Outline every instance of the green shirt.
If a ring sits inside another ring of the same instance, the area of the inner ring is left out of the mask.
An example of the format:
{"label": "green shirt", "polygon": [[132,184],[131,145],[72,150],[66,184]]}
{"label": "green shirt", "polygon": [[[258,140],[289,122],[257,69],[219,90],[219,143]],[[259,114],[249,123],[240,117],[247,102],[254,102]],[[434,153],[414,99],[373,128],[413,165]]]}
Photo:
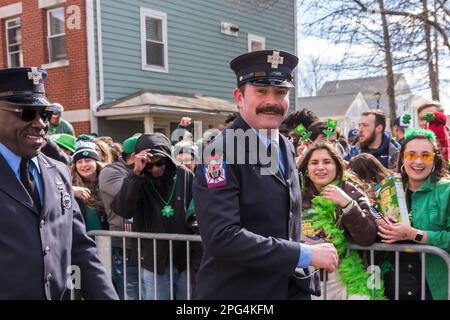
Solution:
{"label": "green shirt", "polygon": [[75,136],[73,127],[72,126],[69,122],[61,118],[60,121],[59,125],[55,125],[51,123],[49,123],[49,134],[57,134],[66,133]]}

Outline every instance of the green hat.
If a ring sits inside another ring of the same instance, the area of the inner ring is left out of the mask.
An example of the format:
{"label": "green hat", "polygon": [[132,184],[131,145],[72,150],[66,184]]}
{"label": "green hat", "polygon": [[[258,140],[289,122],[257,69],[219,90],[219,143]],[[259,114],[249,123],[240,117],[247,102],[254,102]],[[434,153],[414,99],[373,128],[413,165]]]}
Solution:
{"label": "green hat", "polygon": [[95,137],[91,135],[85,134],[80,134],[76,139],[76,141],[81,141],[79,140],[93,142],[95,141]]}
{"label": "green hat", "polygon": [[69,150],[72,152],[75,152],[76,148],[75,149],[75,144],[76,138],[72,135],[66,133],[62,133],[62,134],[53,135],[52,138],[56,144]]}
{"label": "green hat", "polygon": [[141,135],[142,134],[136,134],[131,137],[130,137],[123,141],[122,146],[122,152],[128,154],[135,152],[135,148],[136,142]]}

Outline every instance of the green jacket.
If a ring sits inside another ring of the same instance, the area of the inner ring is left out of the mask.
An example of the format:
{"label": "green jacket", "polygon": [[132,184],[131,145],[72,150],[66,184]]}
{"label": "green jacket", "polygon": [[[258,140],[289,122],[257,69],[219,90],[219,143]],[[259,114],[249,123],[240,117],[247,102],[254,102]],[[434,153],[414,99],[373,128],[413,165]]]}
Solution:
{"label": "green jacket", "polygon": [[[427,244],[438,247],[450,252],[450,180],[442,179],[436,182],[432,182],[430,176],[425,183],[412,195],[411,208],[413,227],[427,232]],[[447,300],[448,277],[447,267],[444,261],[438,256],[431,254],[426,254],[426,278],[434,300]]]}

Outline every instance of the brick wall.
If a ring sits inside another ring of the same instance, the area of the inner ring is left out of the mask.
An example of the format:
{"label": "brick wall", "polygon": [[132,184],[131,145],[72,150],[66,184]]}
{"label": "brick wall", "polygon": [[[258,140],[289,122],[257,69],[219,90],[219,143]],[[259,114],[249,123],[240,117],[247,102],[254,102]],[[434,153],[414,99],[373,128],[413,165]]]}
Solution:
{"label": "brick wall", "polygon": [[[66,110],[89,109],[89,93],[87,47],[86,24],[86,13],[85,0],[69,0],[63,5],[67,9],[70,5],[75,5],[79,7],[80,17],[80,28],[70,30],[67,26],[68,13],[66,9],[66,51],[70,66],[47,69],[49,76],[46,82],[46,91],[50,101],[61,103]],[[47,40],[47,9],[38,9],[38,0],[22,0],[21,29],[22,27],[22,45],[24,66],[39,66],[49,63]],[[5,20],[1,20],[0,29],[0,40],[2,44],[0,47],[0,67],[7,67],[5,29]],[[72,123],[77,134],[86,133],[90,130],[88,121],[81,123]],[[0,7],[19,2],[17,0],[0,0]]]}
{"label": "brick wall", "polygon": [[90,122],[74,122],[70,123],[72,124],[76,135],[83,134],[90,134],[91,132],[90,126]]}

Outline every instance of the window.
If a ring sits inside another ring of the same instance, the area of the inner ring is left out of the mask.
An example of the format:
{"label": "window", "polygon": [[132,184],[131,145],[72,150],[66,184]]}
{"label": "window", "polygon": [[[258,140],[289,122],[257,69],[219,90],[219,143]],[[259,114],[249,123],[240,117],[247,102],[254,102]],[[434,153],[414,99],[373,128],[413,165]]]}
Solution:
{"label": "window", "polygon": [[8,67],[19,67],[23,66],[22,43],[20,17],[15,19],[7,20],[5,22],[7,50],[7,61]]}
{"label": "window", "polygon": [[56,8],[58,9],[49,10],[47,11],[48,37],[48,42],[49,62],[52,62],[67,59],[66,48],[65,22],[64,15],[64,8]]}
{"label": "window", "polygon": [[248,51],[251,52],[261,50],[265,50],[265,38],[263,37],[257,36],[252,34],[248,34]]}
{"label": "window", "polygon": [[142,63],[142,69],[163,72],[168,72],[167,49],[167,15],[164,13],[142,8],[141,9],[141,29]]}

